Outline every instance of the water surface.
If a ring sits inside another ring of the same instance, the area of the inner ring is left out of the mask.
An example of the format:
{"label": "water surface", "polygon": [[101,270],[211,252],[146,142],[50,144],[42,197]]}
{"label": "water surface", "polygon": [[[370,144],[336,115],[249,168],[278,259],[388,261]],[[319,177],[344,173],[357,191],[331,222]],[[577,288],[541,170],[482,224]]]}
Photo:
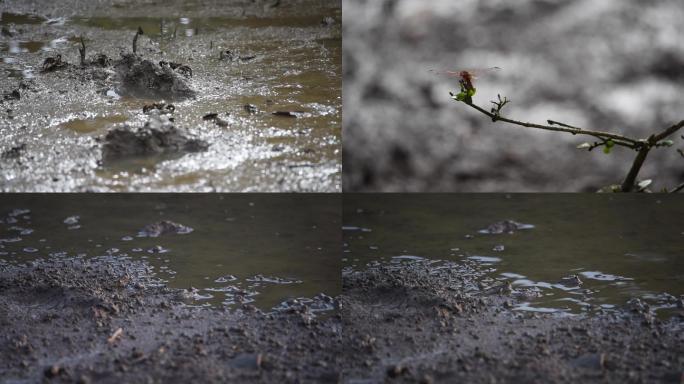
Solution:
{"label": "water surface", "polygon": [[[674,298],[684,294],[684,222],[680,219],[684,213],[684,200],[675,195],[555,195],[525,194],[504,195],[476,194],[375,195],[344,196],[344,267],[360,269],[371,261],[391,262],[395,256],[416,256],[433,259],[476,262],[487,274],[486,286],[493,284],[495,280],[510,281],[514,287],[536,288],[542,296],[520,304],[517,309],[526,310],[577,313],[607,310],[625,304],[629,299],[640,298],[661,309],[674,306]],[[535,226],[508,234],[487,234],[479,232],[492,223],[510,219]],[[576,274],[583,283],[579,288],[565,286],[561,280]]]}
{"label": "water surface", "polygon": [[[148,261],[157,276],[173,288],[196,289],[191,305],[234,306],[237,292],[244,300],[265,309],[273,307],[286,300],[302,297],[310,298],[322,293],[332,296],[339,294],[340,197],[333,195],[163,195],[149,194],[127,195],[60,195],[0,194],[0,262],[22,263],[37,259],[111,256]],[[186,234],[169,234],[154,238],[137,236],[144,226],[162,220],[169,220],[191,227],[193,231]]]}

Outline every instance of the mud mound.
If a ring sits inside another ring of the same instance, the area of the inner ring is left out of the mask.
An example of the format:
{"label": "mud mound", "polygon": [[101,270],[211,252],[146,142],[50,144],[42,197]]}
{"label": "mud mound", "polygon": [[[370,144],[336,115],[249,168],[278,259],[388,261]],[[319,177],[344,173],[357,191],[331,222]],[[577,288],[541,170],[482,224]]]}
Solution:
{"label": "mud mound", "polygon": [[[182,99],[191,98],[195,96],[196,92],[192,90],[186,80],[181,73],[176,71],[169,65],[162,66],[149,60],[140,57],[134,54],[128,54],[123,56],[121,60],[117,61],[114,66],[119,78],[121,94],[138,97],[171,99],[175,100]],[[186,66],[182,66],[178,68],[183,68]]]}
{"label": "mud mound", "polygon": [[110,130],[105,137],[102,152],[103,162],[109,162],[123,157],[182,152],[197,152],[206,150],[209,145],[204,141],[187,137],[185,133],[175,127],[166,115],[153,114],[144,126],[135,130],[129,126],[118,127]]}

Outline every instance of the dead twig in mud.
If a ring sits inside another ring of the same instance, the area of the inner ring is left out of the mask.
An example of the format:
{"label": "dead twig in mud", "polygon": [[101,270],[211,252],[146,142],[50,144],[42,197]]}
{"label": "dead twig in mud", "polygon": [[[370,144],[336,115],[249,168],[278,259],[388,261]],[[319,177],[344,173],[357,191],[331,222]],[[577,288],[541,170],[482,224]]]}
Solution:
{"label": "dead twig in mud", "polygon": [[83,36],[80,36],[80,39],[81,47],[79,47],[80,59],[80,64],[83,68],[86,64],[86,47],[84,41]]}
{"label": "dead twig in mud", "polygon": [[139,26],[137,31],[134,37],[132,45],[132,48],[134,55],[137,51],[137,44],[138,36],[143,35],[144,33],[141,27]]}
{"label": "dead twig in mud", "polygon": [[672,193],[676,193],[680,191],[684,190],[684,182],[682,183],[668,192]]}
{"label": "dead twig in mud", "polygon": [[122,328],[118,328],[107,340],[108,344],[110,344],[110,345],[116,342],[122,336],[123,332]]}
{"label": "dead twig in mud", "polygon": [[[493,107],[488,111],[472,102],[472,97],[475,93],[475,89],[470,82],[460,79],[461,92],[457,94],[450,93],[453,99],[464,103],[470,107],[489,117],[494,122],[504,122],[522,127],[569,133],[576,135],[583,135],[595,137],[598,141],[592,143],[586,142],[577,146],[578,149],[585,149],[589,151],[602,146],[604,153],[609,154],[614,146],[619,146],[635,150],[637,154],[622,184],[602,188],[601,191],[621,192],[644,191],[646,186],[652,182],[648,179],[637,183],[637,176],[651,150],[655,148],[672,146],[675,142],[666,139],[684,127],[684,120],[678,122],[658,133],[650,135],[647,139],[634,138],[615,133],[580,128],[552,120],[547,120],[548,125],[536,124],[507,118],[501,115],[502,108],[511,101],[498,95],[498,101],[492,101]],[[678,186],[674,191],[681,190]],[[684,152],[679,150],[683,157]]]}

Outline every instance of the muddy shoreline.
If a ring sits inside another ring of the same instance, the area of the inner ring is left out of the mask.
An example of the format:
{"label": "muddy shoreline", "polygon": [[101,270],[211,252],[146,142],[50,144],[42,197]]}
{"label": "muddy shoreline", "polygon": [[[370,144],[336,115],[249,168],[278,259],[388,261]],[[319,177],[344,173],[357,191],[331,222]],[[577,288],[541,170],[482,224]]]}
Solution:
{"label": "muddy shoreline", "polygon": [[510,291],[480,287],[472,277],[476,272],[466,265],[446,263],[438,266],[428,261],[387,265],[378,265],[361,272],[347,270],[343,278],[343,294],[340,299],[346,357],[343,371],[344,381],[350,383],[391,382],[422,383],[475,382],[616,382],[681,382],[684,369],[684,344],[682,314],[663,321],[654,317],[649,308],[637,301],[625,308],[588,317],[560,317],[548,314],[521,313],[510,310],[515,302],[524,298],[527,292],[519,290]]}
{"label": "muddy shoreline", "polygon": [[35,382],[184,382],[199,380],[206,382],[336,382],[339,360],[340,320],[334,315],[316,317],[307,304],[292,305],[289,309],[265,313],[248,304],[232,311],[192,308],[181,304],[187,291],[165,288],[152,278],[145,264],[107,259],[37,261],[27,266],[0,265],[0,323],[5,331],[0,338],[0,375],[2,383]]}
{"label": "muddy shoreline", "polygon": [[681,382],[684,363],[684,326],[681,313],[666,320],[656,318],[648,307],[635,302],[627,307],[589,317],[564,317],[511,311],[512,304],[527,294],[521,290],[506,291],[482,287],[472,278],[474,271],[466,264],[414,262],[373,265],[362,271],[344,270],[343,292],[337,299],[340,311],[315,314],[315,304],[294,304],[287,309],[263,312],[248,304],[233,310],[194,308],[183,305],[187,290],[169,289],[153,277],[144,263],[108,258],[36,261],[27,265],[0,264],[0,323],[5,331],[0,338],[0,369],[2,382],[158,382],[198,380],[209,382],[343,382],[350,383],[417,382],[428,383],[451,382],[458,379],[473,382]]}

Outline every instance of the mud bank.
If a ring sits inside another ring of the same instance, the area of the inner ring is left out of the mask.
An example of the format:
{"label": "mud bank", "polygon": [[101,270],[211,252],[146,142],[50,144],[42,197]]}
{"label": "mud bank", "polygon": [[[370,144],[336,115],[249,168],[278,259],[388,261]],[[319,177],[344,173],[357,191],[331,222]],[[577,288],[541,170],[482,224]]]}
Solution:
{"label": "mud bank", "polygon": [[568,383],[585,382],[662,382],[681,383],[684,372],[684,327],[682,314],[662,321],[654,317],[649,308],[638,301],[631,302],[627,307],[589,317],[575,316],[558,317],[554,315],[512,311],[511,307],[531,292],[503,285],[486,287],[478,283],[479,271],[465,264],[439,263],[426,260],[392,265],[377,265],[360,272],[348,270],[343,274],[343,293],[339,299],[343,326],[343,381],[349,383],[403,382],[407,383],[500,382]]}
{"label": "mud bank", "polygon": [[182,304],[189,291],[167,289],[152,276],[146,264],[110,258],[37,261],[25,266],[0,265],[0,328],[0,381],[4,383],[32,382],[109,382],[337,382],[343,356],[340,352],[341,327],[339,318],[333,313],[318,317],[313,314],[322,303],[291,303],[265,313],[250,305],[229,311],[193,308]]}

